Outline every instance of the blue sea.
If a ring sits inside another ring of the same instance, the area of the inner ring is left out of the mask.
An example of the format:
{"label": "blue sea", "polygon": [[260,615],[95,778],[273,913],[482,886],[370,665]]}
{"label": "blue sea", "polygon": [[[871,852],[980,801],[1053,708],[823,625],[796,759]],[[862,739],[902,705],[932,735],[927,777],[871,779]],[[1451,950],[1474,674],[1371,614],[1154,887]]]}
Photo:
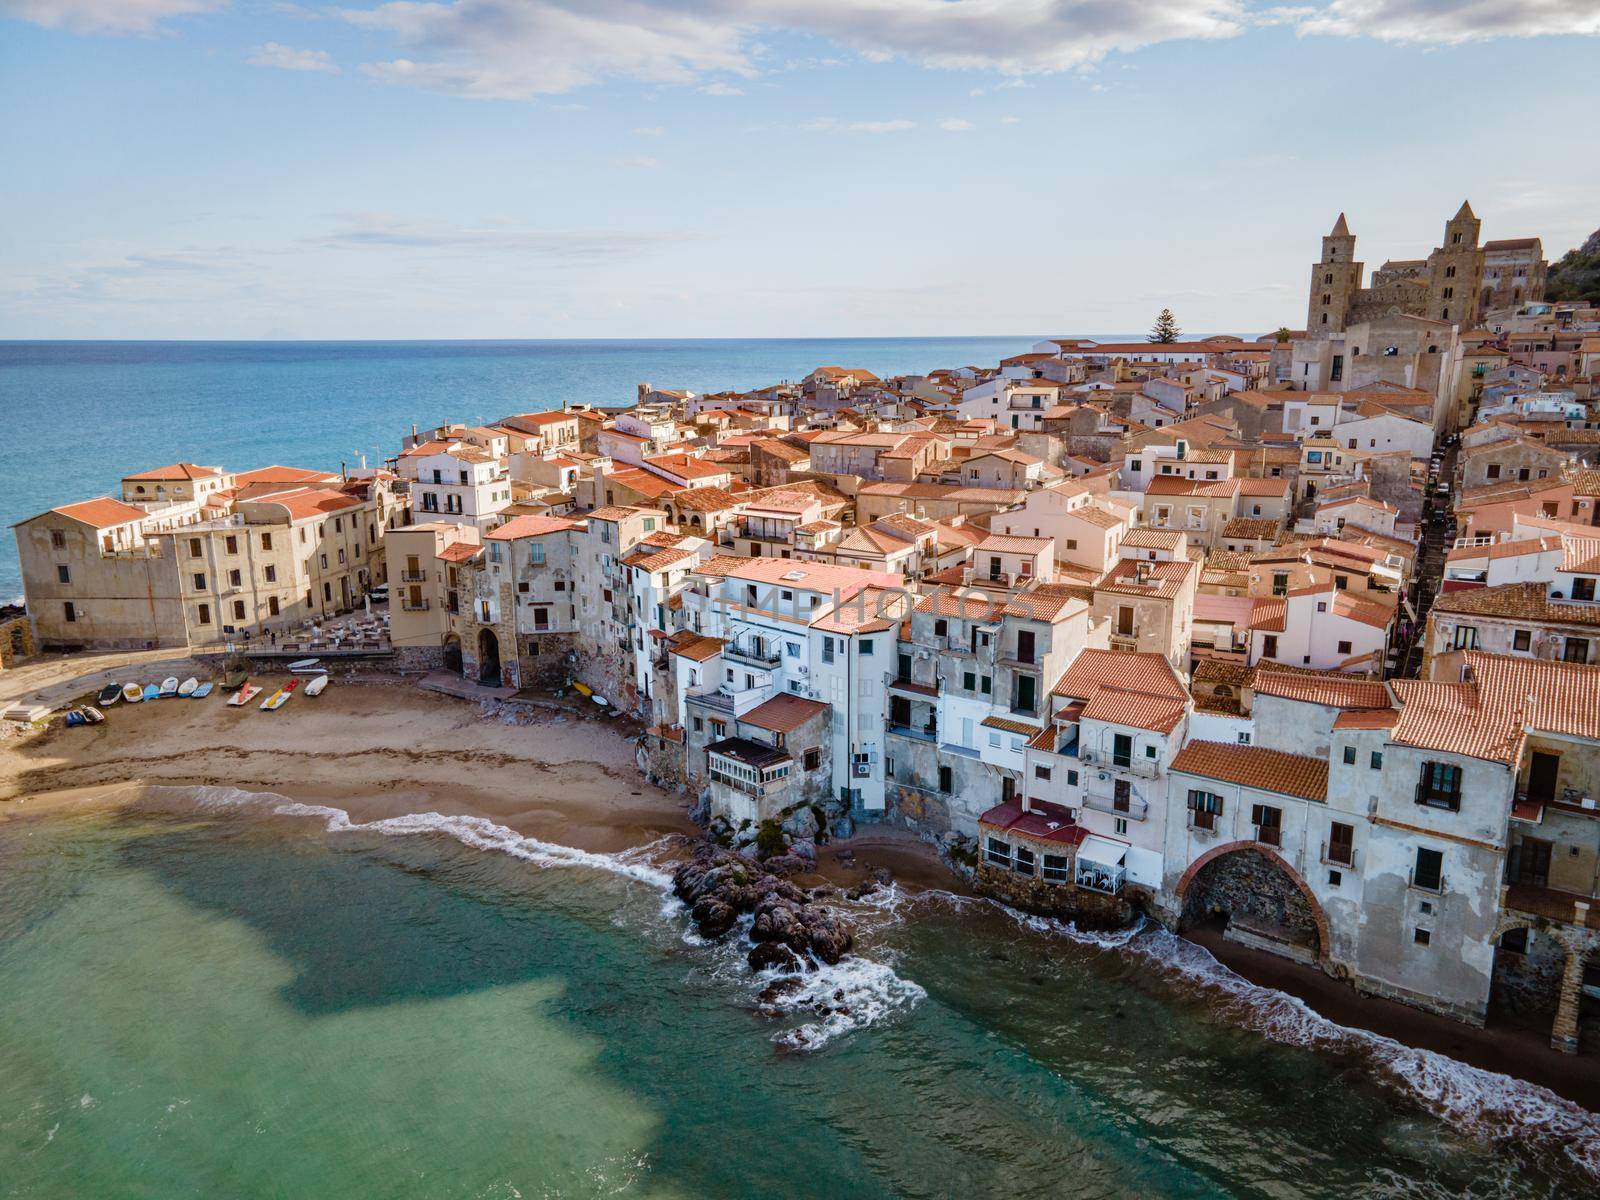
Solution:
{"label": "blue sea", "polygon": [[[739,340],[344,342],[0,342],[0,404],[11,436],[0,444],[0,520],[7,526],[61,503],[114,492],[121,475],[181,460],[241,470],[274,463],[336,470],[393,455],[413,423],[424,428],[448,421],[479,422],[574,402],[617,406],[633,401],[638,383],[701,392],[750,388],[801,378],[819,365],[859,366],[883,376],[970,364],[987,365],[1029,348],[1039,335],[1017,337]],[[13,538],[0,551],[0,603],[22,591]]]}

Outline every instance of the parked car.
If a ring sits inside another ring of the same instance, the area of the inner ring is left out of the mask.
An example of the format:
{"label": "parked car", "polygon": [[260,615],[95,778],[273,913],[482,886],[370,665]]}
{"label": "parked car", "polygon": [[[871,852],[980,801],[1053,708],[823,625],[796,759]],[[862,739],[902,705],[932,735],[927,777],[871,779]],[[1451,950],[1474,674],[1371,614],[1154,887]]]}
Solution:
{"label": "parked car", "polygon": [[387,584],[382,584],[369,589],[368,596],[374,604],[383,604],[389,602],[389,588]]}

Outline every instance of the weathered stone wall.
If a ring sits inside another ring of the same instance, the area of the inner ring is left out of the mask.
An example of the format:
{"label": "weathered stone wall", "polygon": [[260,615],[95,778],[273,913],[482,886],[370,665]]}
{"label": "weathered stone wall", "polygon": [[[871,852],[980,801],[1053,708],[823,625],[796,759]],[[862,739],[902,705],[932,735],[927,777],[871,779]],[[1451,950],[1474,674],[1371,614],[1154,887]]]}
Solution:
{"label": "weathered stone wall", "polygon": [[1568,958],[1567,947],[1552,936],[1531,929],[1527,931],[1526,953],[1520,953],[1502,948],[1496,951],[1491,982],[1490,1010],[1495,1015],[1516,1019],[1528,1017],[1553,1018],[1558,1006],[1561,986]]}
{"label": "weathered stone wall", "polygon": [[1314,948],[1320,943],[1315,913],[1296,881],[1263,855],[1250,849],[1223,855],[1202,867],[1192,880],[1184,897],[1183,924],[1198,923],[1221,912],[1254,926],[1264,926],[1297,943]]}
{"label": "weathered stone wall", "polygon": [[1079,888],[1071,884],[1047,883],[1037,877],[1024,876],[981,861],[977,868],[974,883],[980,893],[1024,911],[1073,921],[1081,929],[1113,929],[1125,927],[1132,921],[1138,910],[1135,903],[1143,894],[1137,889],[1130,889],[1118,897]]}
{"label": "weathered stone wall", "polygon": [[11,667],[18,658],[32,655],[38,651],[31,622],[26,616],[19,616],[0,621],[0,668]]}

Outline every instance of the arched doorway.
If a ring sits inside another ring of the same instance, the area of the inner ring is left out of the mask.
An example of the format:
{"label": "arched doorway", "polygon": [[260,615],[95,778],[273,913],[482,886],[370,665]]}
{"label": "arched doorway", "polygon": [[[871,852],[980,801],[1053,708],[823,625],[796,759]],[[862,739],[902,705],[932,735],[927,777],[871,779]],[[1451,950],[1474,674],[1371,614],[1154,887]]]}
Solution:
{"label": "arched doorway", "polygon": [[485,628],[479,633],[479,652],[478,656],[479,682],[486,686],[497,687],[501,685],[501,669],[498,638],[491,629]]}
{"label": "arched doorway", "polygon": [[461,644],[459,637],[453,633],[446,635],[443,646],[443,665],[445,670],[458,674],[463,673],[463,656]]}
{"label": "arched doorway", "polygon": [[1550,1028],[1559,1004],[1560,990],[1568,956],[1568,948],[1550,933],[1537,930],[1532,921],[1508,920],[1503,922],[1496,938],[1492,964],[1487,1020],[1489,1024],[1541,1030]]}
{"label": "arched doorway", "polygon": [[1237,842],[1212,849],[1189,866],[1175,889],[1180,907],[1180,929],[1209,924],[1221,928],[1231,939],[1307,962],[1323,962],[1329,953],[1328,923],[1321,906],[1297,871],[1276,852],[1256,842]]}

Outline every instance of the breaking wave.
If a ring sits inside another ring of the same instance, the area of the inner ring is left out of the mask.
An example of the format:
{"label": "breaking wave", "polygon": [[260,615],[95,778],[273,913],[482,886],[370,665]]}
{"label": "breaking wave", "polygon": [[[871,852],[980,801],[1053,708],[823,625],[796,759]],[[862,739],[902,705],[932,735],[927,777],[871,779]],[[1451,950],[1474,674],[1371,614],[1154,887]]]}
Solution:
{"label": "breaking wave", "polygon": [[1409,1046],[1386,1036],[1333,1022],[1296,996],[1246,980],[1214,957],[1208,950],[1142,917],[1128,929],[1110,932],[1081,931],[1067,921],[1024,913],[992,899],[929,890],[908,898],[908,907],[927,902],[960,912],[979,909],[1005,916],[1030,932],[1137,958],[1153,973],[1179,977],[1192,994],[1197,989],[1212,1002],[1212,1011],[1228,1023],[1286,1045],[1354,1057],[1365,1063],[1378,1083],[1404,1096],[1461,1133],[1492,1144],[1518,1144],[1541,1153],[1562,1156],[1590,1176],[1600,1180],[1600,1116],[1529,1081],[1472,1066],[1438,1052]]}
{"label": "breaking wave", "polygon": [[[316,819],[328,833],[364,833],[385,836],[444,836],[477,850],[501,853],[543,868],[593,868],[642,883],[662,893],[661,918],[681,924],[684,944],[709,949],[722,961],[712,974],[755,996],[780,978],[770,972],[752,974],[744,964],[748,918],[739,927],[739,935],[718,945],[701,938],[685,917],[686,909],[672,893],[672,872],[664,867],[665,853],[675,841],[669,837],[615,854],[590,852],[524,835],[484,817],[424,812],[357,822],[342,807],[298,802],[282,795],[221,786],[148,788],[148,795],[191,803],[207,809],[268,808],[276,815]],[[919,985],[896,974],[889,965],[852,954],[835,965],[816,963],[816,969],[790,978],[798,982],[761,1003],[776,1016],[813,1018],[773,1036],[774,1043],[785,1050],[816,1051],[831,1041],[914,1006],[927,995]],[[870,900],[850,904],[869,912],[895,913],[905,898],[893,884]]]}

